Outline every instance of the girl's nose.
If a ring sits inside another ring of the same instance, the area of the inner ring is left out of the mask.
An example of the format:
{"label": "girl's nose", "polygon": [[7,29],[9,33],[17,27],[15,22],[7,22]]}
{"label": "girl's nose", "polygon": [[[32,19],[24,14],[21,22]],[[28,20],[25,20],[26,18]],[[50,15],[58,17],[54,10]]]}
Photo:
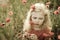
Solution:
{"label": "girl's nose", "polygon": [[39,19],[37,19],[36,22],[39,23]]}

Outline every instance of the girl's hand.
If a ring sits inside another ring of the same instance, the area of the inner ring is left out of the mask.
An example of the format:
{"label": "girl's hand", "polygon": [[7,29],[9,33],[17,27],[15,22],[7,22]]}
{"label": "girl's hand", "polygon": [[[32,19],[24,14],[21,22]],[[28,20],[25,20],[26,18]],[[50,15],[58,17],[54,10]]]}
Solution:
{"label": "girl's hand", "polygon": [[49,37],[50,35],[46,33],[43,33],[44,38],[45,37]]}
{"label": "girl's hand", "polygon": [[50,33],[43,33],[43,36],[46,37],[51,37],[55,34],[52,32],[48,32]]}
{"label": "girl's hand", "polygon": [[52,37],[54,34],[53,32],[49,32],[49,33]]}

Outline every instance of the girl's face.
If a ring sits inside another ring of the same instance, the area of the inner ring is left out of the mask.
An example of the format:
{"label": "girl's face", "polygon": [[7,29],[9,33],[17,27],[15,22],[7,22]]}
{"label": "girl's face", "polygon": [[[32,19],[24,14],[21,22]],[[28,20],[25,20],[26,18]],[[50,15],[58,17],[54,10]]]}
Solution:
{"label": "girl's face", "polygon": [[36,25],[40,25],[38,26],[42,25],[42,24],[44,20],[44,14],[43,16],[41,12],[41,14],[37,12],[38,13],[33,12],[31,18],[33,24]]}

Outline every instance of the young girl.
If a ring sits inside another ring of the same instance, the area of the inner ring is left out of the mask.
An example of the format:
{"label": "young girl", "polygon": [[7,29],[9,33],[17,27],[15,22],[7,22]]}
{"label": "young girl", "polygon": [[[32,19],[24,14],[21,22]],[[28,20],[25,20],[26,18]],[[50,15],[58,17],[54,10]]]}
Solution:
{"label": "young girl", "polygon": [[29,39],[32,40],[50,40],[52,35],[54,34],[51,32],[52,26],[51,28],[50,16],[49,18],[50,14],[50,13],[46,6],[42,3],[37,3],[33,5],[32,5],[27,15],[27,17],[24,22],[23,29],[24,34],[23,35],[23,40],[26,40],[24,39],[29,40]]}

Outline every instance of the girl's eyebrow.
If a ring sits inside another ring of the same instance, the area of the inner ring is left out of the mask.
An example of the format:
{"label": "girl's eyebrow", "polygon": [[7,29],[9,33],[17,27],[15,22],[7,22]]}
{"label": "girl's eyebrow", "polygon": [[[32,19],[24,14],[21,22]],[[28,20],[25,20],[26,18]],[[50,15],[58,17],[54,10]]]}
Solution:
{"label": "girl's eyebrow", "polygon": [[36,16],[31,16],[34,17],[38,17]]}

